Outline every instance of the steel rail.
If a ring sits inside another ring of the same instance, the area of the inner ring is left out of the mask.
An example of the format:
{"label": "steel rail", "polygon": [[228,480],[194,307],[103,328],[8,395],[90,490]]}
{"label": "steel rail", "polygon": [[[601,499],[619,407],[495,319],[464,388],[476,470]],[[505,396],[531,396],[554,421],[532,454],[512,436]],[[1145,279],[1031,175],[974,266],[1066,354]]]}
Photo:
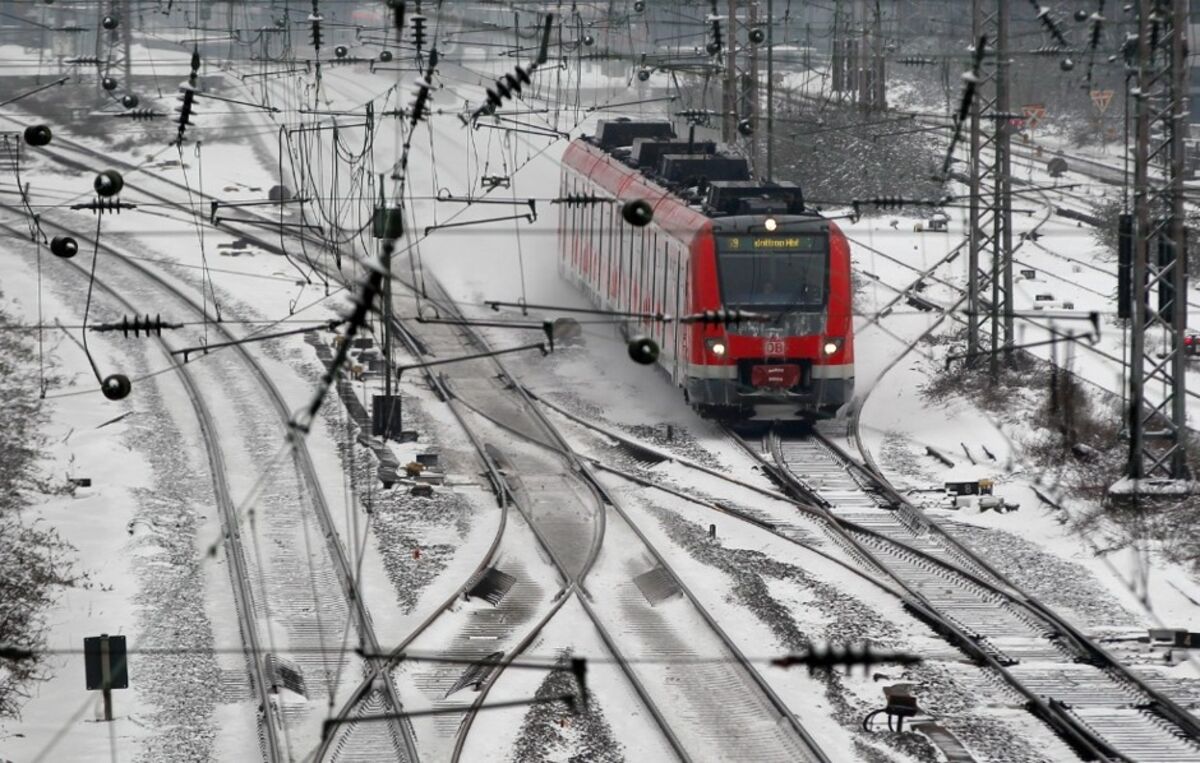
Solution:
{"label": "steel rail", "polygon": [[[274,680],[268,680],[263,658],[268,652],[263,646],[254,612],[253,584],[244,553],[236,506],[228,482],[224,454],[217,442],[217,428],[215,420],[205,401],[191,372],[186,366],[177,366],[175,370],[195,410],[209,463],[215,497],[218,505],[226,556],[230,563],[229,572],[235,607],[245,648],[251,683],[260,705],[265,759],[273,763],[285,760],[272,710],[278,715],[279,709],[272,701],[271,692],[275,685]],[[138,310],[116,289],[98,276],[94,283],[133,315]],[[28,234],[1,222],[0,229],[19,239]],[[88,270],[73,259],[64,261],[86,279],[89,275]],[[160,334],[156,342],[169,360],[171,348]],[[283,718],[277,720],[282,727]]]}
{"label": "steel rail", "polygon": [[[354,570],[347,557],[306,444],[301,438],[291,437],[292,450],[312,498],[313,508],[326,539],[344,595],[353,614],[360,637],[372,654],[380,654],[380,646],[364,602],[356,587]],[[130,258],[117,248],[102,241],[96,242],[87,236],[73,231],[65,226],[42,218],[41,225],[55,227],[72,234],[83,243],[97,243],[100,249],[110,254],[144,278],[155,283],[211,322],[215,330],[231,341],[237,338],[221,323],[206,312],[205,308],[161,275]],[[231,347],[243,360],[267,392],[286,430],[291,419],[291,412],[277,386],[259,363],[243,344],[236,344]],[[400,736],[410,760],[415,763],[418,759],[410,724],[397,717],[400,730]],[[387,701],[400,713],[404,710],[392,680],[383,682]],[[1,205],[11,210],[9,205]]]}
{"label": "steel rail", "polygon": [[907,513],[940,538],[956,553],[981,569],[1014,592],[1020,602],[1063,636],[1081,655],[1111,671],[1118,680],[1131,684],[1151,700],[1156,711],[1173,724],[1188,738],[1200,743],[1200,721],[1176,702],[1149,684],[1100,645],[1038,599],[1024,592],[1022,588],[983,557],[956,538],[938,522],[928,516],[899,493],[880,472],[853,459],[842,448],[819,432],[813,432],[817,439],[824,445],[849,469],[857,471],[892,501],[899,511]]}

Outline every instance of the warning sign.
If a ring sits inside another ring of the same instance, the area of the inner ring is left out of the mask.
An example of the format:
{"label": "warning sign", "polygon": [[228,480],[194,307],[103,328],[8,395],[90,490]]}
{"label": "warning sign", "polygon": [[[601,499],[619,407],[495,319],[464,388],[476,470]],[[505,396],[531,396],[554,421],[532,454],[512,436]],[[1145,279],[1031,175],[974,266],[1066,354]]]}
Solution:
{"label": "warning sign", "polygon": [[1044,104],[1027,104],[1022,106],[1022,112],[1024,116],[1025,126],[1031,130],[1036,129],[1040,122],[1044,117],[1046,112],[1046,108]]}
{"label": "warning sign", "polygon": [[1090,91],[1090,96],[1093,103],[1096,108],[1101,114],[1105,113],[1111,102],[1114,95],[1114,91],[1110,89],[1108,90],[1094,90]]}

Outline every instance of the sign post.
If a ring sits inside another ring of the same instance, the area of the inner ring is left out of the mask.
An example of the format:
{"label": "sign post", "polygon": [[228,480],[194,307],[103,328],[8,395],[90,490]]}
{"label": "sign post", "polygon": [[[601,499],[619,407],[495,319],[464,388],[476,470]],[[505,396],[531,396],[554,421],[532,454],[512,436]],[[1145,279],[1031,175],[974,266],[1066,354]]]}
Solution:
{"label": "sign post", "polygon": [[124,636],[110,636],[102,633],[99,637],[88,637],[84,639],[85,675],[87,691],[102,690],[105,721],[112,721],[112,689],[128,689],[128,674],[126,662],[126,640]]}

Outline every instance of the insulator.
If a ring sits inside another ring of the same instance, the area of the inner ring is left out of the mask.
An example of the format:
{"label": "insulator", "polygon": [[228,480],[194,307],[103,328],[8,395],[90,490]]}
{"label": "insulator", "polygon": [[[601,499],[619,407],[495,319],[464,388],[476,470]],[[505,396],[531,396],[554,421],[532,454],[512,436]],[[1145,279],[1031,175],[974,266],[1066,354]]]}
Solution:
{"label": "insulator", "polygon": [[142,108],[140,109],[133,109],[112,115],[119,117],[126,117],[138,121],[146,121],[165,116],[162,112],[158,112],[151,108]]}
{"label": "insulator", "polygon": [[[93,56],[80,56],[76,57],[70,58],[64,60],[64,63],[79,65],[98,65],[102,63],[102,61],[99,57]],[[107,63],[106,59],[103,63]]]}
{"label": "insulator", "polygon": [[897,59],[897,63],[908,66],[926,66],[936,64],[935,59],[917,56],[906,56]]}
{"label": "insulator", "polygon": [[570,207],[584,206],[610,202],[611,200],[592,194],[568,194],[560,198],[553,199],[550,204],[558,204]]}
{"label": "insulator", "polygon": [[321,23],[319,18],[311,19],[311,30],[310,32],[313,48],[320,48],[322,43]]}
{"label": "insulator", "polygon": [[394,12],[393,17],[394,26],[397,31],[398,35],[403,31],[405,24],[405,3],[401,0],[389,0],[388,4],[392,7]]}
{"label": "insulator", "polygon": [[104,198],[98,197],[89,202],[78,204],[73,204],[70,208],[74,210],[86,210],[101,214],[106,212],[119,214],[122,209],[135,209],[136,205],[123,202],[114,198]]}
{"label": "insulator", "polygon": [[415,47],[419,50],[425,46],[426,38],[426,17],[422,15],[416,14],[410,17],[413,34],[413,40]]}
{"label": "insulator", "polygon": [[182,98],[182,104],[179,110],[178,128],[178,140],[182,141],[185,132],[188,125],[192,124],[190,120],[195,94],[193,90],[189,89],[185,89]]}
{"label": "insulator", "polygon": [[133,331],[135,337],[139,336],[142,331],[149,337],[152,332],[160,337],[164,328],[173,328],[173,326],[163,323],[160,315],[156,315],[152,321],[148,314],[141,318],[135,315],[131,322],[126,315],[122,320],[122,335],[128,337],[129,331]]}
{"label": "insulator", "polygon": [[496,80],[493,87],[487,90],[486,102],[473,113],[469,120],[463,118],[465,122],[471,122],[483,115],[491,114],[507,100],[513,97],[513,93],[520,93],[523,86],[532,82],[530,72],[534,69],[535,65],[528,67],[516,66],[513,71]]}
{"label": "insulator", "polygon": [[807,654],[789,655],[783,658],[772,660],[772,664],[779,667],[790,667],[796,665],[805,665],[811,673],[815,671],[828,671],[835,667],[844,666],[848,670],[854,666],[862,666],[865,672],[869,672],[871,667],[878,664],[896,664],[907,665],[921,663],[921,656],[899,652],[875,652],[868,643],[860,646],[831,644],[823,647],[811,647]]}

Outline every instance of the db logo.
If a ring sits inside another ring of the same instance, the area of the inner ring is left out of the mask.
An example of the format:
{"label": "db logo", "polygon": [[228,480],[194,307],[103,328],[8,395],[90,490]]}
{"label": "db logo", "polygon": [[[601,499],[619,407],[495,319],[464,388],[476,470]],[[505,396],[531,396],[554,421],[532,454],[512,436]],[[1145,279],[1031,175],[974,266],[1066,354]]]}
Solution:
{"label": "db logo", "polygon": [[786,345],[784,339],[767,339],[764,344],[764,354],[768,356],[783,356],[786,352]]}

